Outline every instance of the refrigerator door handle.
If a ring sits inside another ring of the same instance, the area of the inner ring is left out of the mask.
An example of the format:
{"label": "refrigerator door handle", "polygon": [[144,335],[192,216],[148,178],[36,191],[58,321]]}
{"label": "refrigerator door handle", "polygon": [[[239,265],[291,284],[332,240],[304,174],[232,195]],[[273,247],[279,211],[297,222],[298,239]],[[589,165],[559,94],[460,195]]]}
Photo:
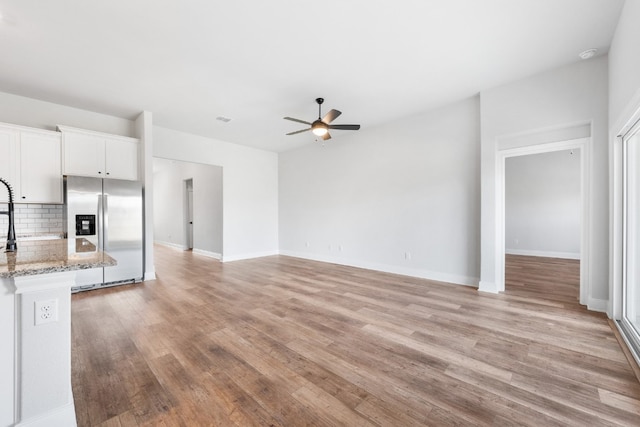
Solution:
{"label": "refrigerator door handle", "polygon": [[103,195],[98,195],[97,218],[96,231],[98,244],[97,249],[99,250],[103,250]]}
{"label": "refrigerator door handle", "polygon": [[108,195],[104,194],[102,197],[102,210],[101,210],[103,218],[103,223],[102,232],[103,240],[102,247],[104,252],[108,251],[108,242],[109,244],[108,235]]}

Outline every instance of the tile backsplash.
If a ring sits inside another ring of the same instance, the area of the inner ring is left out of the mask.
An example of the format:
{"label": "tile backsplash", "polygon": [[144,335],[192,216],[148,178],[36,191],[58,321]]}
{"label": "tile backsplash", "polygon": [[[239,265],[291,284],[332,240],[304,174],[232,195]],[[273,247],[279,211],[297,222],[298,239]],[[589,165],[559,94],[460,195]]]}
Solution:
{"label": "tile backsplash", "polygon": [[[63,205],[47,204],[14,204],[14,211],[15,231],[17,237],[37,235],[60,234],[64,233],[63,212]],[[0,215],[0,240],[5,240],[8,226],[8,215]],[[7,204],[0,204],[0,211],[7,211]]]}

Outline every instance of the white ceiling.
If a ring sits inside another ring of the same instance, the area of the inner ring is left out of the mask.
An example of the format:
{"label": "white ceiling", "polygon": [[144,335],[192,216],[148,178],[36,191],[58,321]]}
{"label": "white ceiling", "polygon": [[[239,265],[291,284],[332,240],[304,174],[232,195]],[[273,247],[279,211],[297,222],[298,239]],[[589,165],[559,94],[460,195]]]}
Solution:
{"label": "white ceiling", "polygon": [[[26,96],[129,119],[134,118],[143,110],[151,111],[156,125],[269,150],[282,151],[314,142],[313,134],[283,135],[305,127],[281,118],[287,115],[310,121],[317,117],[316,97],[325,97],[323,113],[334,107],[344,113],[334,123],[360,123],[364,129],[473,95],[479,91],[579,60],[578,53],[592,47],[606,54],[624,0],[330,0],[316,1],[290,0],[171,0],[0,0],[0,91]],[[334,143],[349,131],[332,131]],[[215,119],[220,115],[233,119],[227,124]]]}

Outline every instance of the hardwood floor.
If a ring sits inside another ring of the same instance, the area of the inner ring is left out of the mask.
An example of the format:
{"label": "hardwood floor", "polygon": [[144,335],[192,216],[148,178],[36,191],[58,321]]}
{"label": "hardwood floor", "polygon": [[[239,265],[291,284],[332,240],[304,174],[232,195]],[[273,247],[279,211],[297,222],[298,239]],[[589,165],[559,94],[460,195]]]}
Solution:
{"label": "hardwood floor", "polygon": [[[308,426],[517,425],[546,426],[640,425],[640,387],[603,314],[588,312],[578,305],[574,266],[553,266],[538,261],[537,267],[552,272],[541,281],[526,278],[527,260],[507,260],[510,277],[506,294],[485,294],[471,288],[279,256],[223,264],[194,254],[158,246],[156,252],[157,281],[75,294],[72,303],[72,378],[78,426]],[[531,286],[540,286],[543,292],[530,293]]]}

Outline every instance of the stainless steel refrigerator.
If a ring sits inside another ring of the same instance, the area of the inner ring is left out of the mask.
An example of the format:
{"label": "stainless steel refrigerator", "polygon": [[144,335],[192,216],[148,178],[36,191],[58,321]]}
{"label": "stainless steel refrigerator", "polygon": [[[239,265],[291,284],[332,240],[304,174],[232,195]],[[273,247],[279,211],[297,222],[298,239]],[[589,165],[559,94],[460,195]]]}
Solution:
{"label": "stainless steel refrigerator", "polygon": [[143,199],[141,182],[132,181],[71,176],[66,176],[64,180],[65,200],[64,218],[66,226],[65,230],[70,253],[82,254],[102,250],[117,261],[117,266],[84,270],[78,270],[76,276],[76,285],[72,290],[73,292],[142,281],[143,275]]}

